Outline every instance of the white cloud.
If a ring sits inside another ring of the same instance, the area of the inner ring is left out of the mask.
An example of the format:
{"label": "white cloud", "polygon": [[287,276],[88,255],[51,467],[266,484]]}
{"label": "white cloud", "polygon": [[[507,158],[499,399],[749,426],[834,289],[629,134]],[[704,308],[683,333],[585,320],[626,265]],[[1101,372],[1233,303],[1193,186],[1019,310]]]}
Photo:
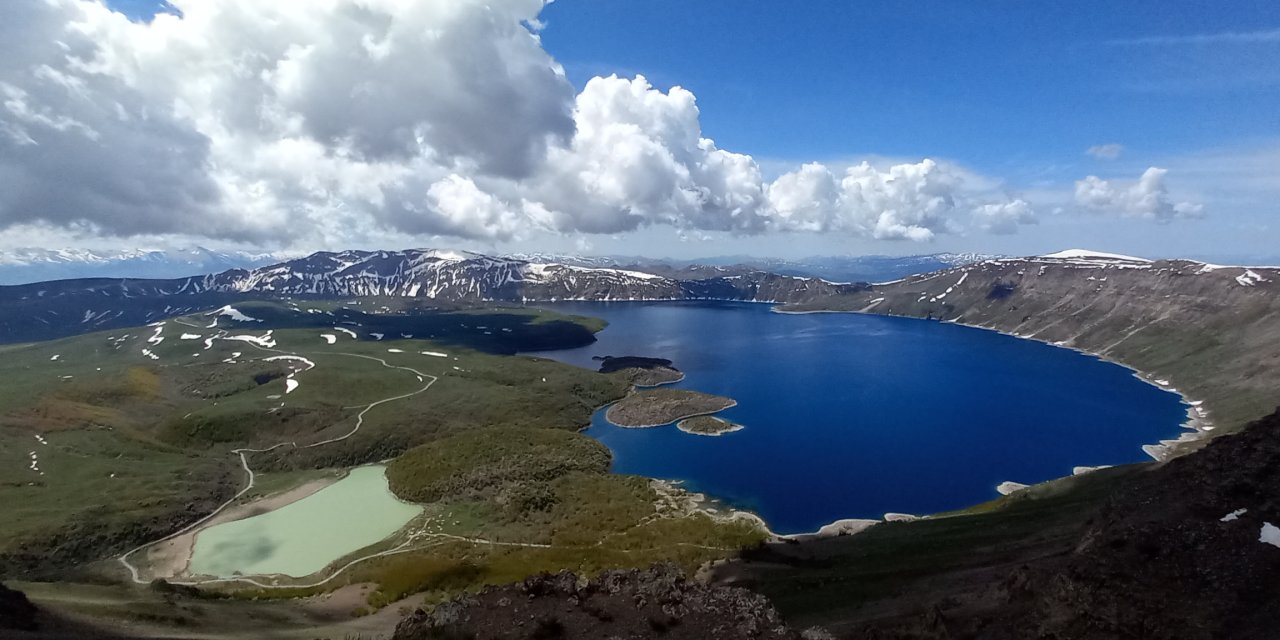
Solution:
{"label": "white cloud", "polygon": [[[768,199],[771,210],[770,228],[786,231],[838,231],[881,240],[927,241],[939,234],[959,230],[961,222],[957,214],[968,210],[989,209],[994,212],[1011,206],[1017,215],[1004,214],[998,233],[1013,233],[1019,224],[1033,223],[1035,215],[1029,204],[990,190],[983,185],[967,185],[967,172],[926,158],[918,163],[900,163],[882,169],[865,162],[847,168],[839,179],[826,165],[806,164],[797,171],[782,175],[768,187]],[[985,220],[980,226],[994,230]],[[993,218],[997,214],[989,213],[984,218]]]}
{"label": "white cloud", "polygon": [[1176,219],[1198,217],[1203,214],[1203,205],[1190,202],[1175,202],[1171,200],[1164,182],[1168,170],[1150,166],[1137,181],[1127,184],[1108,181],[1091,175],[1075,183],[1075,203],[1088,210],[1152,220],[1166,224]]}
{"label": "white cloud", "polygon": [[1107,44],[1122,46],[1169,46],[1192,45],[1239,44],[1280,43],[1280,28],[1274,29],[1243,32],[1227,32],[1166,36],[1151,36],[1125,39],[1109,40]]}
{"label": "white cloud", "polygon": [[863,163],[841,168],[809,163],[769,184],[753,157],[721,149],[703,134],[695,96],[679,86],[662,92],[644,78],[594,77],[577,96],[558,63],[542,48],[537,31],[543,0],[173,0],[181,15],[160,14],[151,22],[132,22],[95,0],[0,2],[0,228],[42,228],[125,236],[172,234],[277,245],[344,246],[378,238],[448,236],[498,242],[545,232],[610,234],[668,224],[686,233],[837,232],[871,239],[924,241],[969,225],[1006,234],[1035,219],[1028,204],[1001,193],[997,182],[930,159],[887,166]]}
{"label": "white cloud", "polygon": [[1107,144],[1095,145],[1090,147],[1086,150],[1086,154],[1098,159],[1109,160],[1118,159],[1125,149],[1121,144],[1115,143],[1109,143]]}
{"label": "white cloud", "polygon": [[1004,203],[980,205],[973,210],[974,216],[978,219],[980,227],[991,233],[999,235],[1006,235],[1016,233],[1020,225],[1037,224],[1038,220],[1031,204],[1021,198]]}

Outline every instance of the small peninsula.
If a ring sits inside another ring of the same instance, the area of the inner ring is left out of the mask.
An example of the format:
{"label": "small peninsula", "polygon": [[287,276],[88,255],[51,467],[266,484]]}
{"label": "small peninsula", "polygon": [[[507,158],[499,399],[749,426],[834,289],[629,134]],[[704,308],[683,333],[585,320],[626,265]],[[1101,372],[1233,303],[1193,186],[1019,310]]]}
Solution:
{"label": "small peninsula", "polygon": [[736,401],[730,398],[686,390],[668,389],[642,390],[631,394],[611,406],[605,415],[609,422],[620,427],[635,428],[662,426],[685,419],[714,413],[736,405]]}
{"label": "small peninsula", "polygon": [[672,361],[667,359],[636,356],[605,356],[592,358],[601,362],[598,372],[603,373],[617,373],[626,378],[631,384],[641,387],[653,387],[678,382],[684,379],[684,374],[673,366]]}
{"label": "small peninsula", "polygon": [[677,425],[678,429],[687,433],[704,436],[718,436],[744,429],[742,425],[709,415],[703,415],[680,420]]}

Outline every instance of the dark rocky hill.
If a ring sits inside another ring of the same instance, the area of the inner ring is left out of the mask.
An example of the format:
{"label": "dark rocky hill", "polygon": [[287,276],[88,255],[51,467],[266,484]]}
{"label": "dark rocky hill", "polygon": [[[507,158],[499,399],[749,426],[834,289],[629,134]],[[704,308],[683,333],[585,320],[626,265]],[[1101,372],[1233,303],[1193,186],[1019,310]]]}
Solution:
{"label": "dark rocky hill", "polygon": [[766,599],[743,589],[709,586],[686,579],[676,568],[658,567],[649,570],[612,571],[585,582],[571,572],[534,577],[516,585],[489,588],[474,596],[464,597],[435,607],[431,612],[420,610],[399,624],[393,640],[435,640],[470,638],[492,640],[561,639],[565,640],[667,638],[673,640],[800,640],[800,635],[788,629]]}
{"label": "dark rocky hill", "polygon": [[1194,640],[1275,638],[1280,620],[1280,528],[1280,430],[1280,411],[1234,434],[1214,439],[1200,451],[1163,463],[1149,463],[1067,479],[1013,495],[964,515],[875,527],[858,535],[796,544],[774,544],[715,571],[720,580],[750,585],[771,597],[790,624],[821,624],[843,639],[951,638],[1089,640],[1130,638]]}

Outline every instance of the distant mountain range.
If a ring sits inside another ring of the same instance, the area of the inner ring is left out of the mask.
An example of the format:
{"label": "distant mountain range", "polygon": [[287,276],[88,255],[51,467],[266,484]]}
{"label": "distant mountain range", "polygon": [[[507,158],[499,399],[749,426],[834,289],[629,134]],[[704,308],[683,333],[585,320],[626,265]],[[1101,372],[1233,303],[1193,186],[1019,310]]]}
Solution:
{"label": "distant mountain range", "polygon": [[166,279],[106,278],[64,280],[0,287],[0,335],[6,343],[39,340],[91,331],[144,324],[170,316],[247,299],[393,297],[422,299],[434,304],[579,300],[608,301],[633,300],[710,300],[794,303],[856,291],[864,285],[832,283],[822,279],[782,275],[747,268],[703,267],[677,277],[627,269],[537,261],[448,250],[322,252],[264,267],[230,270],[202,276]]}
{"label": "distant mountain range", "polygon": [[771,273],[847,283],[891,281],[909,276],[1000,257],[995,255],[968,253],[943,253],[907,256],[815,256],[797,259],[767,258],[738,255],[681,260],[669,259],[654,259],[632,256],[585,257],[565,255],[532,253],[513,255],[509,257],[534,261],[555,262],[578,266],[623,268],[644,271],[676,278],[709,276],[708,268],[721,268],[736,272],[751,271],[766,271]]}
{"label": "distant mountain range", "polygon": [[[0,286],[57,280],[91,278],[133,278],[170,279],[221,272],[234,269],[251,269],[281,263],[301,256],[281,253],[221,252],[195,246],[187,249],[106,251],[27,248],[0,251]],[[550,263],[582,267],[626,269],[685,279],[721,274],[722,270],[707,270],[706,267],[723,267],[739,273],[755,270],[804,277],[815,277],[834,282],[879,282],[983,260],[995,256],[948,253],[900,257],[884,256],[818,256],[800,259],[759,258],[748,256],[724,256],[689,260],[653,259],[631,256],[587,256],[541,253],[525,253],[504,256],[511,259],[534,263]]]}
{"label": "distant mountain range", "polygon": [[79,249],[59,249],[22,248],[0,252],[0,285],[9,285],[56,280],[87,278],[175,278],[212,273],[239,268],[251,268],[276,263],[289,257],[282,254],[238,252],[220,252],[198,247],[188,249],[103,251]]}

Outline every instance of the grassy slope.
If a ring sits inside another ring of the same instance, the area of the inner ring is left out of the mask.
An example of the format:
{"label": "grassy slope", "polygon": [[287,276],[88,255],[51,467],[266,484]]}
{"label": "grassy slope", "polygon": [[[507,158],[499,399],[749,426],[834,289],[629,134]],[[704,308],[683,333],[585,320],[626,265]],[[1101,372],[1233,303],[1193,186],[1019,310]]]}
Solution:
{"label": "grassy slope", "polygon": [[[284,375],[294,363],[261,361],[273,355],[241,342],[218,341],[207,351],[202,340],[179,340],[183,333],[211,335],[207,318],[185,320],[196,327],[169,322],[158,345],[145,342],[156,331],[149,327],[87,335],[47,343],[3,347],[0,372],[9,383],[0,388],[0,497],[8,516],[0,521],[0,574],[53,568],[120,551],[196,517],[232,495],[244,480],[231,448],[292,440],[305,443],[342,435],[352,429],[357,406],[422,387],[415,374],[346,354],[370,356],[442,377],[430,393],[370,411],[360,437],[310,451],[312,455],[257,455],[254,468],[287,470],[352,464],[389,457],[441,434],[482,426],[543,427],[573,430],[587,423],[592,409],[624,393],[624,381],[543,360],[488,355],[465,348],[420,341],[382,342],[352,339],[330,328],[276,330],[277,349],[301,354],[317,363],[314,370],[296,374],[302,386],[284,398]],[[447,316],[455,325],[521,323],[526,320],[472,312]],[[290,312],[275,304],[242,306],[246,313]],[[265,333],[257,323],[245,323],[231,333]],[[29,468],[30,452],[36,451],[43,477]],[[329,346],[319,334],[336,333],[343,341]],[[448,351],[449,359],[420,355],[422,350]],[[145,347],[160,357],[155,361],[141,353]]]}
{"label": "grassy slope", "polygon": [[[160,344],[147,343],[155,328],[131,329],[3,349],[0,373],[21,380],[0,396],[0,439],[24,444],[4,447],[0,497],[12,517],[0,521],[0,573],[72,577],[71,565],[116,554],[206,514],[242,486],[243,477],[233,448],[261,448],[285,441],[303,445],[348,434],[362,405],[416,391],[428,381],[409,370],[388,368],[372,358],[440,378],[428,391],[369,410],[360,432],[347,440],[310,449],[287,447],[248,456],[260,479],[250,498],[285,490],[343,467],[412,453],[392,464],[392,479],[402,494],[429,502],[425,514],[391,539],[335,562],[333,566],[416,539],[409,552],[362,563],[322,587],[257,591],[238,584],[227,589],[243,597],[290,598],[372,581],[367,603],[374,609],[416,592],[434,600],[465,590],[563,568],[587,572],[671,560],[690,568],[760,542],[763,534],[749,522],[726,522],[666,504],[645,479],[610,475],[608,450],[577,432],[597,407],[623,395],[631,387],[625,376],[601,374],[537,358],[492,355],[453,344],[415,339],[355,340],[329,325],[282,329],[291,316],[313,320],[341,307],[289,308],[288,303],[237,304],[237,308],[265,323],[220,323],[233,334],[264,335],[272,325],[276,351],[266,352],[242,342],[219,340],[206,350],[209,318],[188,318],[166,324]],[[579,321],[539,311],[490,314],[471,309],[429,317],[431,330],[455,336],[533,325],[555,329]],[[307,372],[295,361],[265,362],[278,351],[305,357],[317,366]],[[94,579],[122,577],[114,562],[89,566]],[[25,468],[26,450],[38,445],[43,477]],[[285,376],[292,373],[301,386],[285,396]],[[369,325],[342,324],[368,338]],[[536,331],[532,339],[540,344],[555,334]],[[201,339],[180,340],[182,333],[199,334]],[[385,318],[369,321],[385,332]],[[445,331],[440,315],[455,325]],[[336,335],[330,346],[321,334]],[[422,351],[448,353],[445,359]]]}

